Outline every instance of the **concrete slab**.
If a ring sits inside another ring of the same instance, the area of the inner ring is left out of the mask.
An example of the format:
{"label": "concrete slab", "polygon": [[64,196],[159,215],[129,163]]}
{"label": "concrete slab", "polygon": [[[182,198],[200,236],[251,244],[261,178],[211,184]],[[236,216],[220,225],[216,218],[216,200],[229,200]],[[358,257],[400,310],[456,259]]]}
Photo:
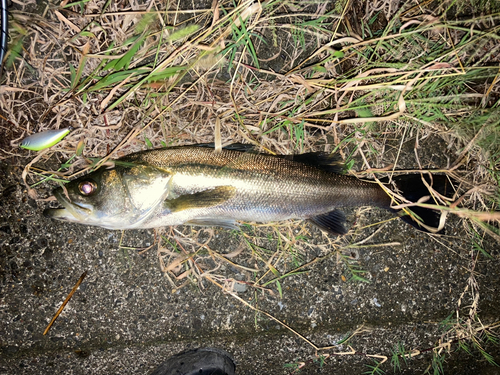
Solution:
{"label": "concrete slab", "polygon": [[[468,282],[471,244],[458,220],[452,221],[447,229],[450,236],[435,238],[417,231],[398,220],[392,221],[365,243],[355,248],[347,246],[373,233],[375,229],[367,228],[356,237],[348,236],[340,240],[346,254],[355,258],[371,283],[346,282],[346,266],[337,260],[336,251],[316,244],[325,242],[318,231],[312,230],[307,253],[303,253],[303,262],[325,257],[305,268],[308,272],[281,279],[282,299],[275,284],[268,286],[275,294],[245,286],[237,295],[283,322],[319,347],[335,346],[321,353],[329,355],[322,367],[315,361],[315,349],[294,333],[262,314],[257,313],[209,282],[191,283],[175,290],[161,272],[155,249],[141,254],[136,250],[119,248],[121,232],[55,222],[43,217],[42,212],[46,204],[30,200],[19,180],[20,168],[3,164],[1,170],[0,264],[0,373],[5,374],[147,374],[170,355],[191,348],[210,346],[223,349],[233,354],[237,363],[237,374],[290,374],[293,370],[285,365],[305,363],[302,374],[342,374],[363,373],[378,355],[390,357],[395,344],[403,343],[405,348],[428,351],[401,366],[403,374],[422,373],[432,364],[432,349],[446,331],[438,324],[456,312],[459,298],[463,307],[471,303],[470,294],[463,294]],[[475,270],[480,296],[479,305],[480,317],[485,324],[498,320],[500,307],[498,253],[497,245],[492,242],[486,246],[495,259],[479,261]],[[443,367],[449,374],[494,374],[499,369],[491,365],[474,349],[471,356],[459,350],[455,342]],[[226,230],[217,229],[209,247],[227,254],[240,246],[242,239]],[[84,270],[89,274],[46,336],[41,333]],[[129,246],[146,247],[154,242],[153,231],[129,231],[121,241]],[[216,273],[227,278],[238,278],[251,283],[254,275],[224,264]],[[392,218],[390,213],[372,210],[359,217],[362,224]],[[245,249],[238,261],[251,267],[254,260]],[[496,361],[500,359],[498,346],[486,346]],[[359,332],[345,344],[335,345],[360,328]],[[288,259],[279,264],[283,271],[290,266]],[[358,354],[337,355],[350,350],[349,344]],[[387,363],[381,368],[391,373],[393,368]],[[400,244],[391,246],[372,246],[389,242]],[[199,263],[208,265],[211,258],[207,257]]]}

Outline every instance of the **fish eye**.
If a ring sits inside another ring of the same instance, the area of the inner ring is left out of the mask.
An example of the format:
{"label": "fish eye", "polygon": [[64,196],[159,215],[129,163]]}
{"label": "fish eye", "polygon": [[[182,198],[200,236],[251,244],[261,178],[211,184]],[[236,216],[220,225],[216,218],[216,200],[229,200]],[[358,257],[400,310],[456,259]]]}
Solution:
{"label": "fish eye", "polygon": [[82,181],[84,182],[80,182],[78,186],[78,189],[81,195],[87,196],[91,195],[97,191],[97,184],[93,181]]}

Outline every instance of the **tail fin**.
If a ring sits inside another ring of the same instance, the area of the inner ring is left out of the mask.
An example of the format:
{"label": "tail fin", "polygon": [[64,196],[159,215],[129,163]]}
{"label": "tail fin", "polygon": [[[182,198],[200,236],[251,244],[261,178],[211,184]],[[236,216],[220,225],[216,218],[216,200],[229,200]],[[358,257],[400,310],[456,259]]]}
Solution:
{"label": "tail fin", "polygon": [[[442,196],[448,197],[452,197],[454,193],[453,185],[446,175],[433,175],[431,180],[430,176],[417,174],[418,175],[405,175],[393,177],[393,180],[398,190],[400,190],[405,198],[412,202],[416,202],[423,197],[431,195],[427,187],[422,180],[422,175],[428,185]],[[440,219],[440,211],[427,208],[414,206],[410,208],[413,214],[415,214],[422,223],[429,227],[438,228]],[[425,232],[430,232],[418,222],[415,218],[407,214],[402,210],[398,210],[390,209],[393,211],[402,214],[401,219],[416,228]],[[428,203],[433,203],[432,198]],[[443,230],[437,233],[443,233]]]}

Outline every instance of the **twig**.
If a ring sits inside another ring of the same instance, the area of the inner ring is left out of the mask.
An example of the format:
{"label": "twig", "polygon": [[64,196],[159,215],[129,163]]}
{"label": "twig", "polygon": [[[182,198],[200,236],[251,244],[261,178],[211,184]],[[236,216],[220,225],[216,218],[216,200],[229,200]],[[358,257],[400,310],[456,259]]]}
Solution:
{"label": "twig", "polygon": [[57,311],[52,319],[46,328],[43,334],[44,335],[46,335],[55,321],[61,313],[66,305],[69,301],[80,285],[83,281],[87,274],[86,270],[81,276],[73,288]]}

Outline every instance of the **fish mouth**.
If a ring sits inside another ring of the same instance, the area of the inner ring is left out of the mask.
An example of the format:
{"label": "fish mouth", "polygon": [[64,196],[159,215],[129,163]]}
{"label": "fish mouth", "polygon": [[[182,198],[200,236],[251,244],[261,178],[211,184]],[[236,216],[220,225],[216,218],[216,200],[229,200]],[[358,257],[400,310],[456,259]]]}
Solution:
{"label": "fish mouth", "polygon": [[53,193],[57,200],[64,208],[53,208],[45,209],[43,213],[44,216],[50,218],[64,221],[77,222],[84,222],[89,215],[91,211],[69,200],[64,193],[62,188],[57,188]]}

